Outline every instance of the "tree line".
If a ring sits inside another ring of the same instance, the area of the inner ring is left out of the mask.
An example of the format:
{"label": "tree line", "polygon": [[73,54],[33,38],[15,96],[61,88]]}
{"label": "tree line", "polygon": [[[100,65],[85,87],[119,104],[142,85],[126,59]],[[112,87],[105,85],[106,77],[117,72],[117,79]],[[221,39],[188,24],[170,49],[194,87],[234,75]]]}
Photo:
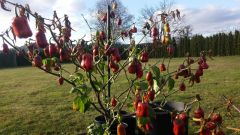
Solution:
{"label": "tree line", "polygon": [[180,57],[184,56],[186,52],[188,52],[193,56],[199,56],[199,52],[203,50],[211,50],[213,54],[213,56],[225,56],[240,55],[240,37],[239,33],[240,33],[237,29],[235,32],[225,33],[218,33],[211,36],[203,37],[205,36],[199,35],[195,35],[192,37],[184,37],[180,39],[180,43],[179,44],[176,48],[176,52],[175,57]]}
{"label": "tree line", "polygon": [[[187,37],[187,36],[179,38],[173,45],[175,49],[174,57],[184,57],[186,53],[192,54],[190,55],[195,57],[199,56],[199,52],[204,50],[208,51],[211,50],[213,56],[225,56],[240,55],[240,31],[236,30],[236,31],[228,33],[218,33],[211,36],[195,35],[191,37]],[[21,55],[17,55],[17,53],[13,50],[11,50],[9,54],[4,54],[1,50],[0,53],[0,68],[8,67],[25,66],[31,65],[31,63],[25,60],[23,56]],[[157,47],[151,43],[145,43],[143,44],[139,45],[143,47],[145,46],[149,46],[150,57],[153,58],[161,58],[165,56],[167,56],[166,48],[168,47],[165,46],[161,47]],[[120,52],[122,52],[126,50],[129,45],[117,45],[117,47],[119,47]],[[127,53],[123,54],[122,58],[127,58],[124,56],[128,54],[126,54]]]}
{"label": "tree line", "polygon": [[[174,49],[175,47],[174,57],[183,57],[188,53],[195,57],[199,56],[199,52],[202,51],[211,51],[213,56],[225,56],[240,55],[240,31],[236,30],[236,31],[228,33],[218,33],[210,36],[196,35],[195,35],[191,37],[186,36],[179,38],[176,42],[178,43],[173,43]],[[154,45],[152,45],[154,52],[151,55],[152,58],[157,58],[161,57],[166,56],[166,50],[164,47],[158,48],[154,48]]]}

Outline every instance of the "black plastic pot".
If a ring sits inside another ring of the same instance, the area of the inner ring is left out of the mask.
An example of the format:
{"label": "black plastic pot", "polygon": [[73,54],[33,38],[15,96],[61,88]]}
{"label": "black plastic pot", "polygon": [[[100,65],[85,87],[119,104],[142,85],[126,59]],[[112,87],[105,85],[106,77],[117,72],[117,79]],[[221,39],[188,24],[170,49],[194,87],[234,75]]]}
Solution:
{"label": "black plastic pot", "polygon": [[[170,112],[158,110],[159,109],[154,109],[155,108],[161,103],[159,102],[155,102],[152,106],[155,111],[156,113],[156,119],[152,119],[151,121],[153,126],[153,128],[149,134],[150,135],[174,135],[173,130],[173,125],[171,116]],[[184,109],[184,103],[180,102],[167,102],[163,108],[164,109],[170,111],[183,111]],[[146,135],[138,129],[137,132],[138,135]],[[186,126],[186,131],[185,135],[188,135],[188,126]]]}
{"label": "black plastic pot", "polygon": [[[126,130],[126,134],[129,135],[133,135],[135,134],[136,124],[136,120],[134,116],[127,114],[127,112],[123,111],[120,112],[120,113],[122,116],[122,122],[126,124],[127,125]],[[105,119],[103,115],[102,115],[95,117],[95,122],[99,124],[103,124],[106,123]],[[111,134],[117,134],[117,127],[118,123],[116,121],[110,128]]]}
{"label": "black plastic pot", "polygon": [[135,134],[136,126],[136,118],[133,116],[126,115],[124,116],[123,117],[122,121],[128,125],[126,129],[126,134],[129,135],[134,135]]}
{"label": "black plastic pot", "polygon": [[[104,116],[102,115],[95,117],[95,121],[96,123],[101,125],[106,123],[105,120]],[[118,123],[116,122],[112,124],[109,130],[110,130],[111,134],[117,134],[117,127]]]}

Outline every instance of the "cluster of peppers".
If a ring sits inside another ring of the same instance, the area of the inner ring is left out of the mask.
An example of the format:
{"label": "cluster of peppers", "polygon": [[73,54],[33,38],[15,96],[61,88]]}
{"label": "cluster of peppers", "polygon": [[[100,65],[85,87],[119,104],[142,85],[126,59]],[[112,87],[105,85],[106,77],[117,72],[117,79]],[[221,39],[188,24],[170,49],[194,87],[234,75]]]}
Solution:
{"label": "cluster of peppers", "polygon": [[[27,52],[29,60],[31,60],[33,66],[45,69],[47,71],[52,72],[52,66],[54,70],[59,71],[61,68],[60,62],[69,61],[71,57],[69,57],[73,54],[77,55],[75,56],[79,56],[81,57],[76,59],[86,59],[86,57],[90,57],[88,55],[84,56],[82,56],[82,49],[80,44],[79,44],[73,48],[67,43],[70,41],[71,34],[71,30],[70,21],[69,21],[67,16],[65,14],[64,22],[65,20],[65,27],[61,28],[61,32],[60,32],[59,36],[55,37],[58,39],[55,39],[57,43],[56,44],[52,43],[48,43],[45,33],[45,26],[44,20],[40,15],[36,14],[35,13],[37,32],[35,36],[35,42],[29,42],[27,45],[28,50]],[[14,38],[18,37],[19,38],[28,38],[33,36],[31,35],[33,35],[28,23],[26,10],[25,7],[20,7],[19,10],[19,16],[17,12],[17,6],[15,10],[16,11],[16,15],[12,23],[12,31]],[[3,52],[8,54],[9,50],[8,45],[4,43],[3,46]],[[64,79],[63,79],[60,74],[58,81],[59,84],[62,85]],[[85,68],[89,69],[89,63],[84,65]],[[56,15],[56,13],[54,17],[58,17]],[[25,52],[21,52],[19,53],[23,53]],[[90,67],[91,69],[91,65],[90,63]]]}
{"label": "cluster of peppers", "polygon": [[216,113],[212,112],[206,119],[204,111],[200,106],[194,111],[193,118],[193,120],[196,124],[200,126],[200,130],[199,131],[200,135],[225,135],[225,134],[221,128],[222,122],[222,116],[218,113]]}

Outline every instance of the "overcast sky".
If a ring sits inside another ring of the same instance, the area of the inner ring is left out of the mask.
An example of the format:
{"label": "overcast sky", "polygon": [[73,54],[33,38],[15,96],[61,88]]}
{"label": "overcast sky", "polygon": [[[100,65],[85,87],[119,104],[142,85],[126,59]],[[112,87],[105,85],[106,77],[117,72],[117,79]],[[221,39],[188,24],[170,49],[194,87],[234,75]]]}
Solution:
{"label": "overcast sky", "polygon": [[[183,15],[185,13],[187,23],[191,25],[193,29],[193,34],[211,34],[216,32],[223,31],[231,29],[240,29],[240,0],[174,0],[174,7],[180,9]],[[32,10],[37,12],[41,15],[48,18],[52,18],[53,10],[56,10],[60,16],[67,14],[70,16],[70,21],[72,22],[73,28],[77,30],[78,32],[73,33],[74,37],[80,37],[89,32],[86,25],[81,16],[83,13],[87,19],[91,21],[90,9],[93,9],[97,0],[8,0],[10,1],[17,2],[22,4],[29,3]],[[140,15],[141,8],[155,6],[159,4],[160,0],[121,0],[123,4],[127,7],[128,11],[135,16],[136,20]],[[12,19],[14,15],[14,11],[10,13],[2,10],[0,10],[0,32],[4,31],[4,30],[11,25]],[[33,18],[30,23],[33,30],[34,28],[34,23]]]}

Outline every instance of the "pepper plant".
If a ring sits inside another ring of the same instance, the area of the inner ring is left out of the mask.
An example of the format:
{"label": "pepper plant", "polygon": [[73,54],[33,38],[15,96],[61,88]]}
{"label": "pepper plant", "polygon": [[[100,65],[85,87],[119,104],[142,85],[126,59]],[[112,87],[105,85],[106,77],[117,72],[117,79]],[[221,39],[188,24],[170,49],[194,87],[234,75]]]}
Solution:
{"label": "pepper plant", "polygon": [[[3,40],[3,52],[7,54],[9,50],[8,46],[10,46],[25,57],[35,67],[47,73],[57,77],[58,84],[68,83],[72,85],[70,92],[77,96],[73,100],[73,110],[85,113],[91,106],[105,118],[105,126],[93,125],[89,127],[89,134],[110,134],[109,128],[115,123],[120,123],[117,127],[118,135],[125,135],[125,125],[121,121],[121,114],[119,114],[126,104],[128,99],[133,99],[133,107],[136,114],[137,124],[140,129],[146,133],[150,132],[153,127],[151,121],[155,114],[149,103],[153,103],[155,98],[161,99],[160,107],[163,107],[167,98],[177,92],[186,90],[186,80],[191,87],[195,83],[200,83],[200,78],[205,70],[209,68],[206,59],[208,52],[202,51],[198,59],[194,59],[188,54],[182,64],[173,71],[169,69],[172,57],[174,53],[174,41],[172,40],[170,27],[168,22],[177,19],[181,19],[179,10],[172,11],[169,13],[162,13],[152,17],[144,23],[142,30],[139,30],[134,22],[131,27],[121,31],[112,29],[112,26],[119,27],[124,23],[119,16],[114,15],[118,5],[114,2],[106,8],[106,12],[98,17],[104,22],[106,31],[101,31],[95,30],[95,34],[91,34],[91,40],[87,42],[82,39],[75,40],[71,39],[71,33],[73,29],[70,21],[67,15],[63,17],[58,17],[57,12],[53,11],[53,19],[45,18],[31,10],[29,5],[25,6],[5,0],[0,1],[3,10],[10,11],[5,5],[11,5],[15,7],[15,15],[12,25],[5,32],[0,35]],[[166,50],[167,55],[152,65],[148,64],[149,58],[155,47],[159,47]],[[113,95],[112,85],[117,84],[117,79],[120,74],[124,74],[127,81],[127,89],[120,91],[118,95]],[[178,135],[182,133],[180,123],[185,121],[187,116],[183,113],[177,115],[180,121],[174,121],[174,134]],[[114,44],[121,39],[129,39],[129,46],[121,52]],[[26,39],[27,52],[19,48],[16,44],[17,38]],[[28,23],[31,15],[35,20],[37,32],[34,37]],[[62,66],[62,62],[69,62],[74,65],[75,71],[72,73]],[[140,43],[146,38],[151,38],[153,43],[149,45],[140,46]],[[133,37],[137,33],[143,36],[137,44]],[[47,39],[45,32],[51,33],[50,39]],[[178,87],[176,84],[176,79],[181,79]],[[122,59],[125,54],[128,54],[126,59]],[[197,68],[192,68],[195,63]]]}

